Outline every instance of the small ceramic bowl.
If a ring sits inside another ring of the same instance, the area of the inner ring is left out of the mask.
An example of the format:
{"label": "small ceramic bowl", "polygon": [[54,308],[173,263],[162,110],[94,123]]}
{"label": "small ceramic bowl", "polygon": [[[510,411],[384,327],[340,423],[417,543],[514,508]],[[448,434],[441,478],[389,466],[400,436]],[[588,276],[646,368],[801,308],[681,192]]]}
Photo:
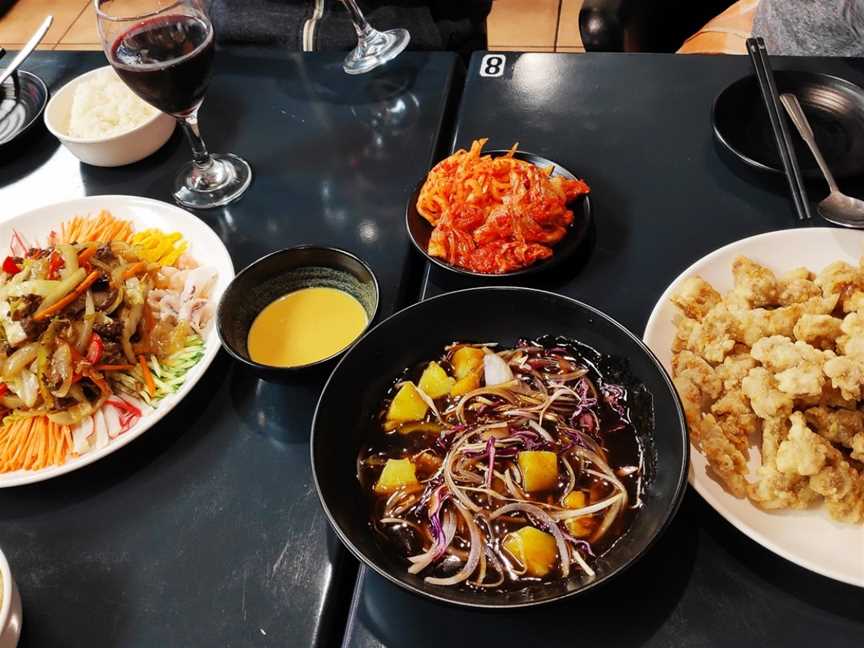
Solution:
{"label": "small ceramic bowl", "polygon": [[309,287],[329,287],[343,290],[357,299],[366,311],[369,324],[357,335],[358,340],[372,323],[378,311],[379,291],[377,279],[367,264],[351,253],[335,248],[304,245],[274,252],[256,261],[238,273],[221,298],[217,315],[217,330],[223,346],[230,355],[251,369],[262,379],[273,382],[290,382],[300,375],[306,376],[312,371],[326,373],[335,365],[335,359],[342,355],[351,345],[331,356],[316,362],[292,367],[278,367],[257,363],[250,358],[247,347],[248,334],[254,320],[264,308],[278,298],[290,292]]}
{"label": "small ceramic bowl", "polygon": [[86,73],[70,81],[57,92],[48,103],[44,115],[46,127],[76,157],[83,162],[99,167],[113,167],[127,165],[144,159],[162,147],[170,137],[176,125],[176,120],[168,114],[158,112],[148,120],[133,129],[112,136],[100,138],[84,138],[70,136],[68,132],[72,103],[76,86],[90,77],[100,73],[110,65]]}
{"label": "small ceramic bowl", "polygon": [[16,585],[12,577],[11,570],[4,554],[0,550],[0,648],[16,648],[19,638],[23,621],[23,616],[20,596]]}

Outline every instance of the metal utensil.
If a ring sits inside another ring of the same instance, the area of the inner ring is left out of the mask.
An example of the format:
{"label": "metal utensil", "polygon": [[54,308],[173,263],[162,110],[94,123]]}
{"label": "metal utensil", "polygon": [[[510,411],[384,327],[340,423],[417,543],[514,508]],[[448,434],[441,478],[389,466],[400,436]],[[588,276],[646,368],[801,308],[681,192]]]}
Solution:
{"label": "metal utensil", "polygon": [[769,117],[778,151],[789,186],[791,196],[799,220],[808,220],[812,218],[811,207],[798,162],[785,121],[782,117],[777,89],[764,40],[760,37],[746,39],[746,44]]}
{"label": "metal utensil", "polygon": [[824,219],[841,226],[856,228],[864,228],[864,201],[844,194],[840,190],[817,144],[811,127],[797,97],[793,94],[786,93],[781,96],[781,101],[788,115],[812,153],[829,187],[830,195],[817,205],[817,210]]}
{"label": "metal utensil", "polygon": [[7,67],[0,73],[0,85],[2,85],[16,70],[20,65],[32,52],[42,40],[53,22],[53,16],[48,15],[36,31]]}

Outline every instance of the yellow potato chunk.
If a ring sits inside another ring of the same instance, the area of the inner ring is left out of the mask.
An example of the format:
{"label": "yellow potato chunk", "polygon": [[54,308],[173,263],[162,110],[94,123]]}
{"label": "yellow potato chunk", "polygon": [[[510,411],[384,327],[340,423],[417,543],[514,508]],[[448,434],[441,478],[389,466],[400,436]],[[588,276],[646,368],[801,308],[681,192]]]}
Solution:
{"label": "yellow potato chunk", "polygon": [[523,451],[518,453],[518,463],[522,476],[522,486],[525,491],[530,492],[544,491],[554,488],[558,480],[557,457],[555,453],[548,451]]}
{"label": "yellow potato chunk", "polygon": [[458,380],[449,391],[452,396],[460,396],[480,387],[480,373],[476,371]]}
{"label": "yellow potato chunk", "polygon": [[452,363],[455,375],[459,381],[483,366],[484,351],[480,348],[468,347],[461,347],[454,352],[452,359]]}
{"label": "yellow potato chunk", "polygon": [[435,399],[442,397],[448,394],[455,383],[455,379],[449,376],[443,368],[436,362],[430,362],[422,374],[418,385],[421,390],[427,394],[430,398]]}
{"label": "yellow potato chunk", "polygon": [[503,541],[502,546],[526,571],[528,575],[538,577],[546,576],[554,567],[557,557],[557,551],[554,536],[530,526],[525,526],[517,531],[509,533]]}
{"label": "yellow potato chunk", "polygon": [[563,503],[566,508],[571,509],[577,509],[585,507],[587,504],[587,499],[585,493],[582,491],[577,491],[573,490],[564,499]]}
{"label": "yellow potato chunk", "polygon": [[404,383],[390,404],[386,417],[387,421],[394,422],[398,422],[417,421],[423,419],[428,409],[426,402],[422,399],[413,383]]}
{"label": "yellow potato chunk", "polygon": [[584,538],[589,536],[593,532],[594,526],[593,519],[589,516],[571,519],[565,521],[565,526],[570,533],[572,535],[577,538]]}
{"label": "yellow potato chunk", "polygon": [[390,494],[400,489],[413,486],[418,485],[414,465],[408,458],[403,459],[388,459],[374,488],[375,492],[379,494]]}

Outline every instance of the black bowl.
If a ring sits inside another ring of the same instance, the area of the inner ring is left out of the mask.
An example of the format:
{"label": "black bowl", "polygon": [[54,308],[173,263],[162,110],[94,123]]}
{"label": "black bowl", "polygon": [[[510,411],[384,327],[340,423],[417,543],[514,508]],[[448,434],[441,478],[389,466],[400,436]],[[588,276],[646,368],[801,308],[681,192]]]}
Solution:
{"label": "black bowl", "polygon": [[274,382],[289,382],[301,374],[305,376],[311,369],[320,372],[329,370],[344,350],[314,363],[290,367],[276,367],[255,362],[249,356],[247,346],[248,332],[255,318],[269,304],[286,293],[309,287],[330,287],[340,289],[352,295],[363,305],[371,325],[377,313],[379,301],[379,289],[376,277],[366,263],[351,253],[335,248],[304,245],[274,252],[255,261],[240,272],[229,285],[220,301],[217,314],[217,330],[223,346],[234,358],[254,370],[260,378]]}
{"label": "black bowl", "polygon": [[[833,173],[840,178],[864,173],[864,89],[844,79],[823,74],[799,71],[779,71],[774,73],[778,93],[792,93],[796,95],[812,127],[817,142]],[[759,170],[783,173],[768,115],[755,76],[747,76],[731,84],[716,98],[712,118],[715,137],[743,162]],[[809,177],[822,177],[814,158],[784,111],[793,145],[803,174]]]}
{"label": "black bowl", "polygon": [[[411,240],[416,249],[432,263],[444,269],[458,274],[495,280],[505,279],[529,275],[559,267],[577,253],[589,230],[592,212],[590,195],[577,196],[568,206],[574,213],[574,219],[563,239],[553,247],[554,254],[550,258],[511,272],[496,274],[479,273],[452,265],[428,253],[428,247],[433,227],[418,211],[416,206],[418,197],[425,180],[413,192],[406,208],[406,226]],[[569,179],[577,179],[576,175],[554,162],[536,154],[524,151],[516,151],[514,157],[540,167],[553,167],[552,176],[559,176]],[[506,150],[493,150],[485,153],[497,158],[510,152]]]}
{"label": "black bowl", "polygon": [[48,100],[49,94],[48,88],[41,78],[29,72],[19,70],[10,77],[0,88],[0,148],[11,143],[26,133],[33,127],[44,110]]}
{"label": "black bowl", "polygon": [[[419,303],[397,313],[366,333],[339,362],[322,392],[312,425],[311,456],[315,483],[323,507],[335,531],[351,552],[381,575],[405,589],[441,601],[471,607],[507,608],[538,605],[584,592],[615,576],[643,555],[673,518],[686,488],[689,444],[681,406],[672,384],[659,362],[640,340],[608,316],[580,302],[551,292],[515,287],[483,287],[448,293]],[[429,585],[421,577],[407,574],[407,561],[384,548],[369,524],[370,501],[357,479],[356,457],[368,443],[373,418],[388,387],[403,369],[438,355],[444,346],[456,340],[514,343],[521,337],[535,338],[546,334],[561,335],[582,342],[602,354],[603,371],[630,388],[634,396],[632,408],[646,456],[647,487],[642,508],[636,514],[629,529],[595,565],[597,579],[585,583],[577,574],[556,583],[531,586],[516,593],[483,592]]]}

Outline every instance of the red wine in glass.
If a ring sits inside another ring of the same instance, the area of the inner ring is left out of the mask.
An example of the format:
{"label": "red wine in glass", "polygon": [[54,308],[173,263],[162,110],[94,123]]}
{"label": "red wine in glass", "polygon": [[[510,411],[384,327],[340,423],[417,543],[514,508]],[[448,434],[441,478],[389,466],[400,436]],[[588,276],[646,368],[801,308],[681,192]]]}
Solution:
{"label": "red wine in glass", "polygon": [[214,57],[214,41],[213,26],[206,9],[207,0],[93,0],[102,47],[109,61],[126,85],[147,103],[176,118],[186,135],[192,150],[192,160],[181,167],[175,178],[173,197],[182,206],[194,209],[206,209],[225,205],[241,197],[251,183],[252,171],[247,161],[232,153],[209,153],[200,132],[197,116],[212,76]]}
{"label": "red wine in glass", "polygon": [[184,115],[197,108],[203,100],[211,76],[214,49],[213,44],[213,34],[209,24],[194,16],[174,14],[147,19],[133,26],[116,38],[111,51],[111,62],[118,73],[128,86],[144,100],[164,112],[175,115]]}

